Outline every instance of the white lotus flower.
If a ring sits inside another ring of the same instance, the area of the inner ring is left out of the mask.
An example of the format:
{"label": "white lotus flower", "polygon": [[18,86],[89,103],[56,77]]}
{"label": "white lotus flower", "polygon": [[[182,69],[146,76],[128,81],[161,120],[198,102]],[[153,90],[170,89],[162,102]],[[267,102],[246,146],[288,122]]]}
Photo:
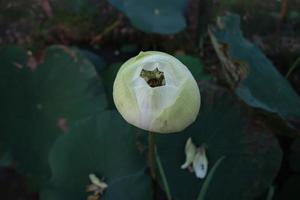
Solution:
{"label": "white lotus flower", "polygon": [[152,51],[142,52],[138,55],[130,59],[121,66],[116,77],[113,88],[113,96],[116,107],[125,120],[129,123],[135,126],[152,132],[165,133],[177,132],[181,131],[194,122],[198,114],[200,107],[200,94],[198,86],[192,75],[185,65],[171,55],[162,52]]}

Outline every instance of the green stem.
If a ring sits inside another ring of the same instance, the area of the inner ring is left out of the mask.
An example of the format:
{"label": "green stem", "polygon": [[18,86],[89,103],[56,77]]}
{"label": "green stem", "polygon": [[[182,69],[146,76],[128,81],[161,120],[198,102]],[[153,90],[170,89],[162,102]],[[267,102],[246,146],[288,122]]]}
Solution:
{"label": "green stem", "polygon": [[109,26],[104,29],[101,33],[97,35],[92,39],[91,44],[94,44],[100,41],[103,37],[104,36],[108,34],[116,28],[121,22],[121,20],[119,19],[117,20]]}
{"label": "green stem", "polygon": [[288,78],[290,75],[294,70],[297,66],[300,66],[300,57],[297,58],[297,59],[288,71],[285,77]]}
{"label": "green stem", "polygon": [[155,133],[149,132],[148,141],[148,156],[150,171],[151,176],[155,181],[156,179],[156,175],[155,170],[156,166],[155,157]]}
{"label": "green stem", "polygon": [[156,150],[155,151],[156,160],[157,164],[161,179],[162,179],[163,184],[167,197],[168,200],[171,200],[172,198],[168,182],[163,168],[162,164],[160,160],[160,158]]}
{"label": "green stem", "polygon": [[218,159],[208,174],[204,182],[197,198],[197,200],[205,200],[205,197],[208,190],[208,187],[216,170],[218,167],[222,162],[225,158],[225,156],[222,156],[222,157]]}
{"label": "green stem", "polygon": [[270,186],[267,196],[266,200],[272,200],[274,195],[275,189],[275,187],[274,186]]}

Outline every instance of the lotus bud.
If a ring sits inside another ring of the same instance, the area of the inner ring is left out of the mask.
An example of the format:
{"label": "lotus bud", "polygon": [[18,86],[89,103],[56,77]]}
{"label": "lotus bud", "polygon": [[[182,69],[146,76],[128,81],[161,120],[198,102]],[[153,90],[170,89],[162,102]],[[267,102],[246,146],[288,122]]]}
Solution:
{"label": "lotus bud", "polygon": [[200,94],[198,86],[196,82],[188,68],[173,56],[162,52],[152,51],[142,52],[138,55],[130,59],[122,65],[117,74],[113,88],[113,98],[117,109],[125,120],[129,123],[135,126],[148,131],[162,133],[168,133],[181,131],[194,122],[198,114],[200,107]]}

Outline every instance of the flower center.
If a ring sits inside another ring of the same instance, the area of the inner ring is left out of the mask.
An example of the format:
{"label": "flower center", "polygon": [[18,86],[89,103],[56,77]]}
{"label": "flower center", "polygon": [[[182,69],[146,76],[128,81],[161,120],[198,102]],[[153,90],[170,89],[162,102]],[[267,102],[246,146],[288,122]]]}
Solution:
{"label": "flower center", "polygon": [[150,87],[159,87],[165,85],[165,81],[164,72],[158,70],[158,68],[156,68],[152,71],[148,71],[143,69],[142,70],[140,74],[140,78],[141,76],[147,83]]}

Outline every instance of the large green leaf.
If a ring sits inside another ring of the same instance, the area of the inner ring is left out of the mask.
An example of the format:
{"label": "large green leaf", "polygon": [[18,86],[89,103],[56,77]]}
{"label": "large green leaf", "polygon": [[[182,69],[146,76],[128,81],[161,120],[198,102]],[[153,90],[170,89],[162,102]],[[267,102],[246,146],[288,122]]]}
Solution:
{"label": "large green leaf", "polygon": [[60,46],[49,47],[44,61],[33,73],[33,86],[35,90],[35,94],[34,99],[48,115],[55,118],[62,117],[69,119],[78,119],[101,111],[105,109],[107,105],[104,91],[101,79],[98,77],[94,67],[82,54],[75,50]]}
{"label": "large green leaf", "polygon": [[45,116],[37,107],[31,96],[33,92],[31,89],[28,77],[31,72],[26,68],[27,60],[27,54],[24,49],[14,46],[0,48],[1,67],[0,69],[1,83],[0,85],[3,96],[1,99],[1,113],[0,117],[1,121],[1,144],[10,152],[6,152],[12,155],[16,166],[20,171],[24,172],[29,176],[34,176],[40,180],[37,181],[43,181],[49,174],[47,170],[47,157],[44,157],[44,153],[49,149],[49,145],[58,134],[59,136],[60,130],[56,126],[56,122],[52,120],[45,120]]}
{"label": "large green leaf", "polygon": [[105,70],[107,65],[106,64],[103,58],[101,57],[97,54],[93,52],[86,49],[80,49],[81,54],[83,54],[95,67],[98,74],[100,74]]}
{"label": "large green leaf", "polygon": [[267,111],[275,113],[285,119],[299,122],[300,118],[300,98],[292,88],[289,83],[276,69],[273,65],[262,52],[261,50],[244,38],[240,29],[240,17],[232,14],[218,19],[218,27],[210,29],[210,35],[215,49],[223,65],[227,75],[228,80],[232,85],[236,86],[236,94],[249,105],[255,107],[263,109]]}
{"label": "large green leaf", "polygon": [[197,81],[204,80],[206,80],[210,78],[210,76],[204,72],[204,65],[202,61],[198,58],[193,56],[187,55],[177,55],[176,58],[180,60],[183,64],[187,66],[187,67],[191,72],[194,77]]}
{"label": "large green leaf", "polygon": [[121,67],[122,63],[118,62],[110,65],[102,74],[103,79],[105,83],[104,87],[105,87],[106,92],[108,100],[108,107],[111,108],[115,108],[115,105],[113,99],[113,87],[114,81],[120,67]]}
{"label": "large green leaf", "polygon": [[125,1],[121,0],[109,0],[109,2],[125,14],[130,20],[133,25],[137,28],[143,31],[153,33],[167,34],[171,34],[176,33],[184,29],[186,25],[185,19],[183,13],[185,6],[186,0],[133,0],[127,0]]}
{"label": "large green leaf", "polygon": [[179,168],[185,161],[184,149],[186,140],[191,137],[195,144],[206,146],[209,165],[208,174],[219,159],[224,158],[215,170],[207,187],[206,193],[201,195],[208,200],[221,200],[225,199],[238,200],[252,199],[268,188],[279,168],[282,154],[276,139],[266,130],[251,121],[247,114],[228,93],[217,92],[210,88],[210,92],[202,90],[203,102],[198,118],[195,123],[180,134],[162,135],[157,135],[157,151],[173,198],[178,200],[193,199],[197,198],[205,180],[197,179],[194,173]]}
{"label": "large green leaf", "polygon": [[92,173],[96,174],[99,178],[103,177],[108,186],[108,188],[101,199],[106,200],[113,200],[117,199],[128,200],[144,200],[151,199],[151,190],[149,178],[144,173],[146,164],[141,154],[136,147],[136,137],[134,131],[136,129],[128,125],[116,111],[108,111],[102,113],[97,116],[86,119],[79,122],[73,126],[69,133],[58,139],[51,152],[50,158],[50,162],[52,173],[52,178],[48,188],[42,193],[42,200],[57,200],[61,199],[68,200],[85,199],[90,194],[85,191],[86,186],[90,184],[88,175]]}
{"label": "large green leaf", "polygon": [[[106,109],[106,101],[100,81],[93,66],[83,57],[76,51],[60,46],[51,47],[47,51],[42,64],[38,66],[36,70],[32,71],[27,67],[28,58],[27,53],[24,49],[14,46],[9,46],[0,48],[1,71],[0,76],[1,82],[0,86],[3,96],[1,99],[1,113],[0,117],[1,123],[1,131],[0,142],[10,153],[15,161],[17,168],[28,176],[33,178],[39,183],[45,182],[50,175],[50,169],[48,165],[48,153],[53,143],[63,132],[58,125],[59,120],[62,119],[71,124],[74,120],[89,116]],[[67,129],[66,124],[64,128]]]}

